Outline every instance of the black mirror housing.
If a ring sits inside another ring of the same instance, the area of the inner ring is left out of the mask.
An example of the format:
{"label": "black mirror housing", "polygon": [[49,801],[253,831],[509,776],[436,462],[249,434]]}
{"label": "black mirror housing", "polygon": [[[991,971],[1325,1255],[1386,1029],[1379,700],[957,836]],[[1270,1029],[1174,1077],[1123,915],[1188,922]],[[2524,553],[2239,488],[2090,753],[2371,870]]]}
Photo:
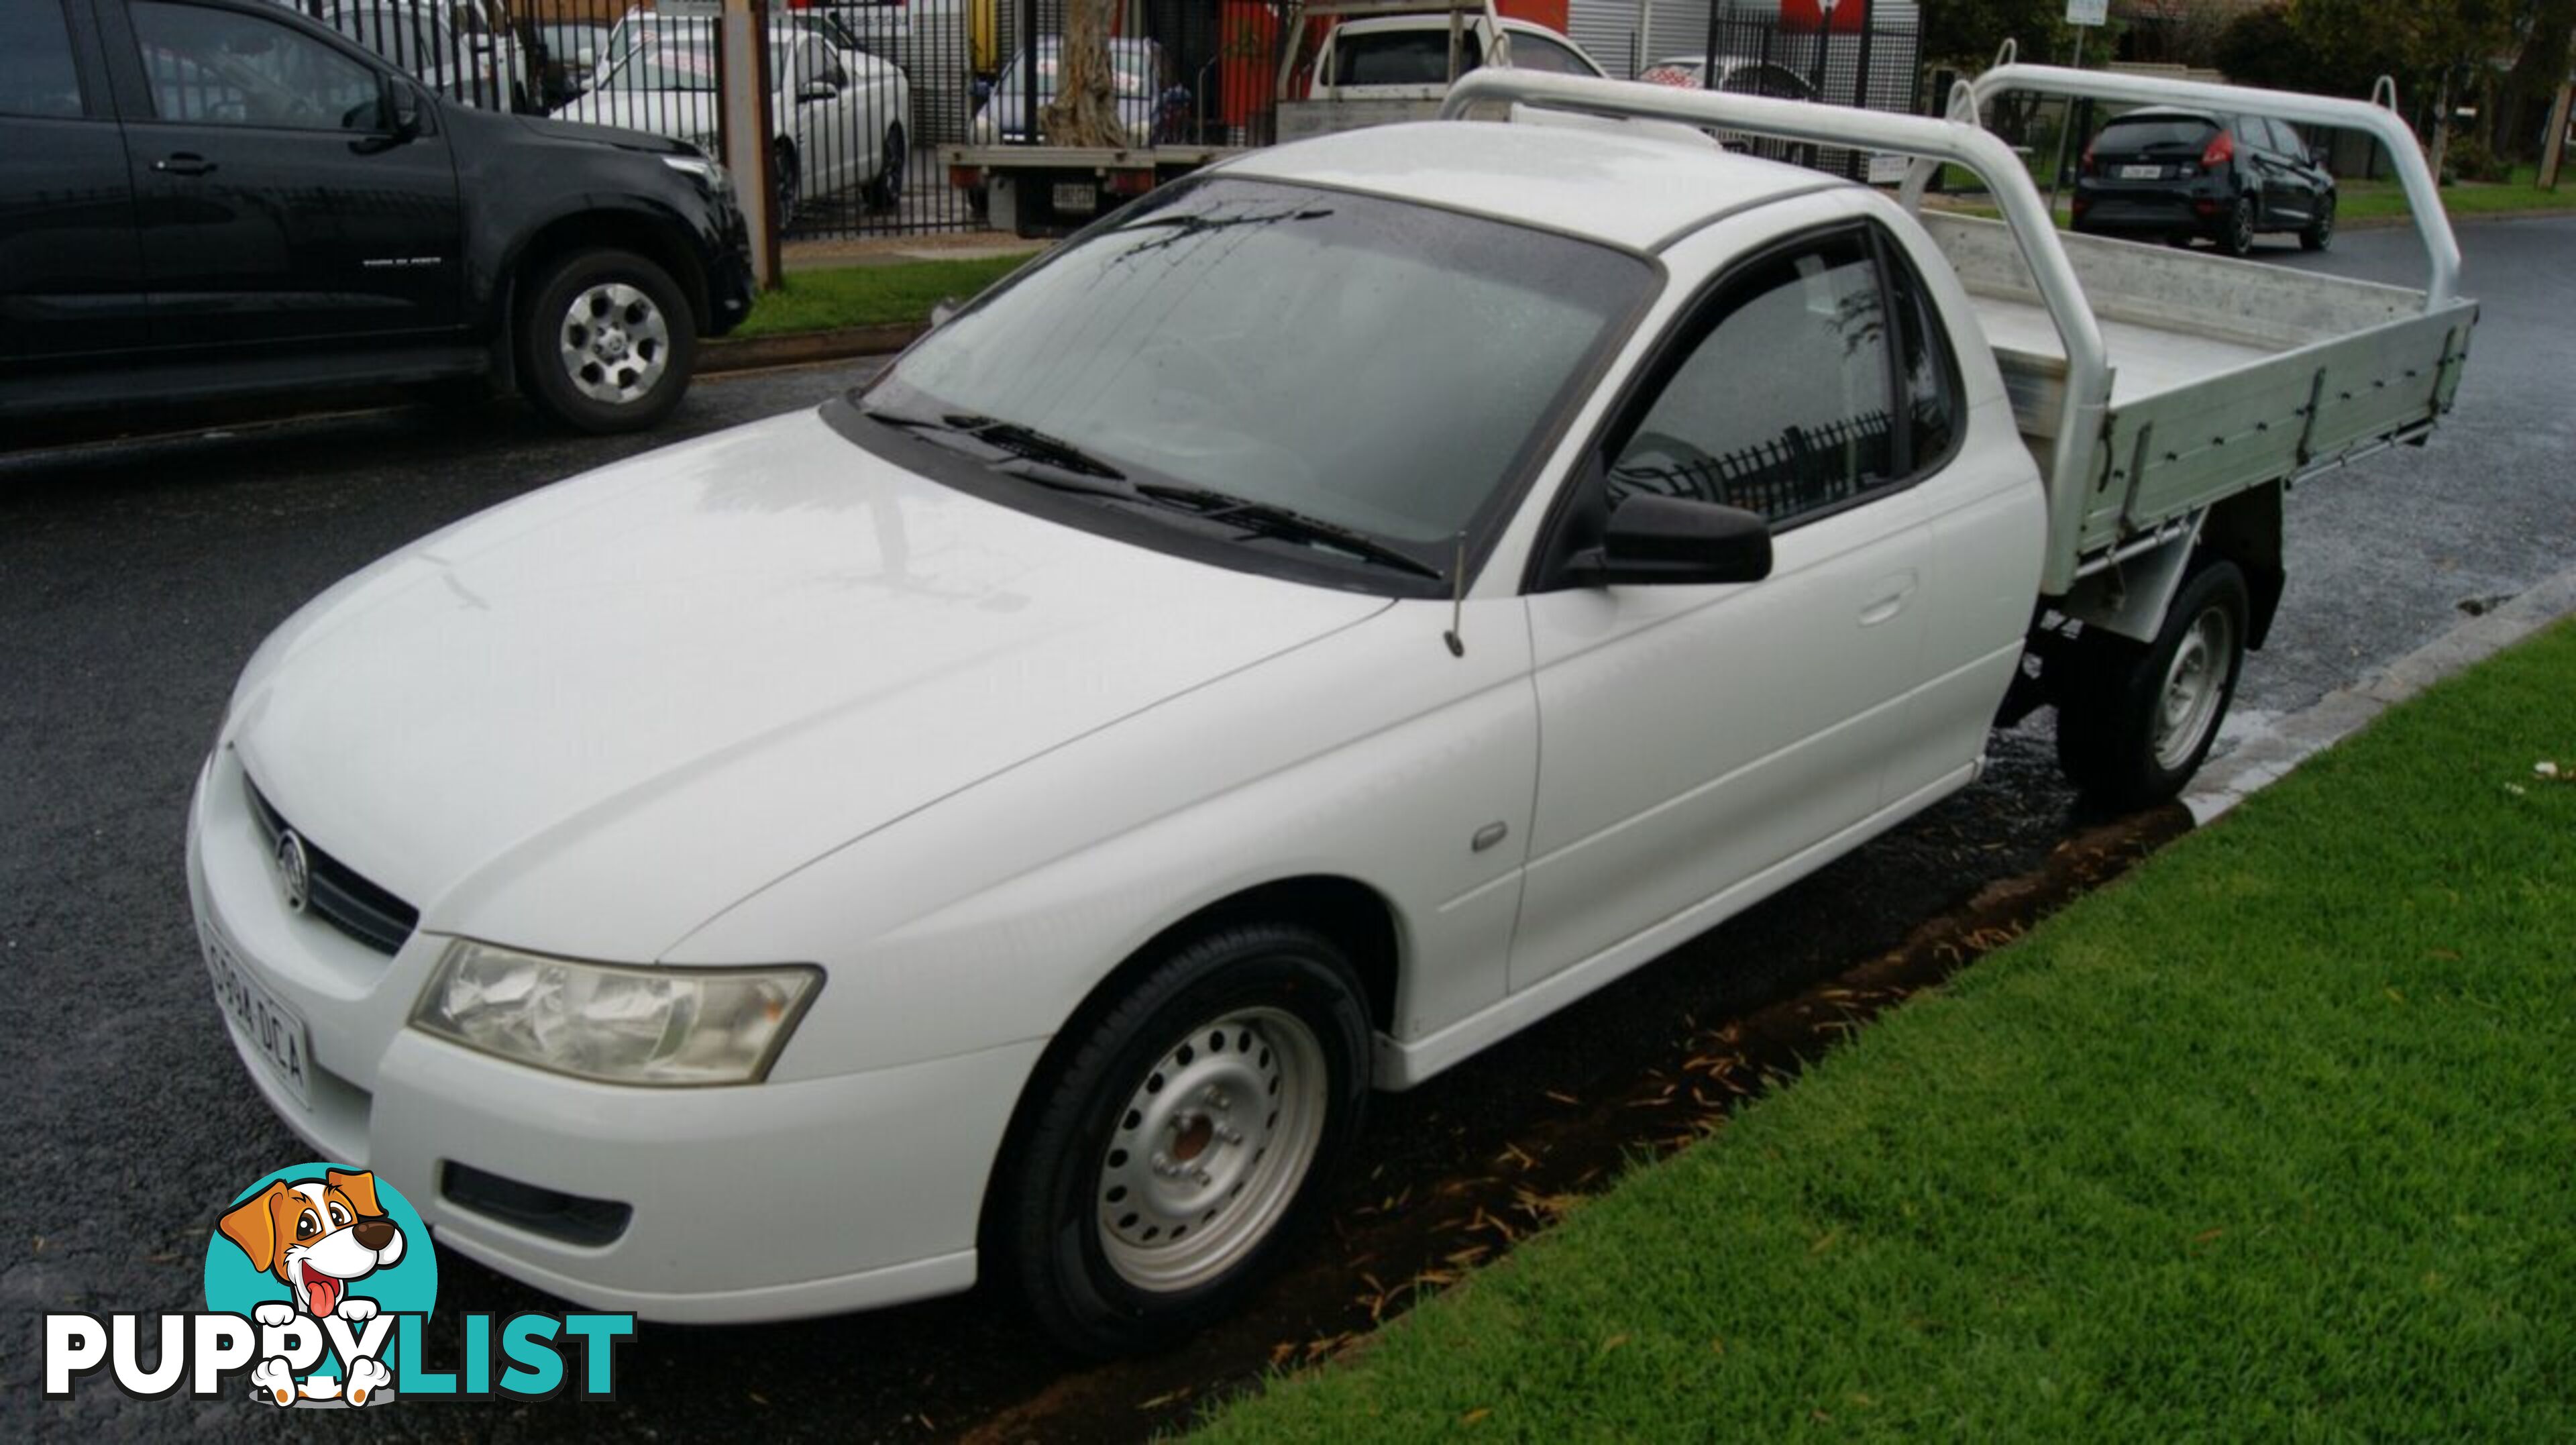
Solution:
{"label": "black mirror housing", "polygon": [[1574,555],[1566,569],[1575,581],[1597,585],[1659,585],[1745,583],[1767,579],[1772,567],[1771,537],[1766,519],[1745,509],[1648,493],[1631,495],[1610,512],[1600,546]]}

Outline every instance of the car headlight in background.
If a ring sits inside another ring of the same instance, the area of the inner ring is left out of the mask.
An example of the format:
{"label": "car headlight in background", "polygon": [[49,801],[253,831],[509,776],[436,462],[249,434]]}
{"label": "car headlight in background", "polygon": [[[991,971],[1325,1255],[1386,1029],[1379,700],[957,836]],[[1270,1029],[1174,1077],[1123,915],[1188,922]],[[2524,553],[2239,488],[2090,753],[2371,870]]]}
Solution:
{"label": "car headlight in background", "polygon": [[458,939],[449,944],[412,1014],[414,1027],[506,1059],[573,1076],[621,1084],[682,1086],[755,1083],[765,1074],[821,982],[821,970],[808,966],[706,969],[619,966],[569,961]]}
{"label": "car headlight in background", "polygon": [[[711,191],[722,193],[730,188],[729,174],[722,165],[705,155],[665,155],[660,157],[665,165],[694,179]],[[709,137],[700,148],[711,153],[714,141]]]}

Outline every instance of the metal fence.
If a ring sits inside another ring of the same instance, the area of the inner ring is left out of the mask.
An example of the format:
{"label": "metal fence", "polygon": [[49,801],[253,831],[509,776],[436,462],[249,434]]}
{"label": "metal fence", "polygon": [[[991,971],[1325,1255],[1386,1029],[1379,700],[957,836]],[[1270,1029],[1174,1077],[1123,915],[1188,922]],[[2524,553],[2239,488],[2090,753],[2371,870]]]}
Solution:
{"label": "metal fence", "polygon": [[[767,0],[771,144],[787,238],[839,238],[980,228],[980,193],[952,186],[939,148],[953,144],[1040,144],[1069,0]],[[628,127],[682,139],[718,154],[721,29],[713,20],[661,13],[651,0],[278,0],[337,27],[454,103]],[[1299,22],[1294,0],[1113,0],[1109,14],[1118,114],[1132,144],[1239,146],[1271,142],[1280,53]],[[1889,110],[1918,109],[1918,34],[1911,5],[1871,5],[1865,25],[1827,31],[1786,26],[1776,10],[1714,0],[1678,13],[1663,0],[1651,47],[1658,56],[1718,57],[1713,75],[1676,75],[1645,59],[1643,37],[1631,36],[1605,67],[1671,83],[1766,91]],[[1783,157],[1862,176],[1864,158],[1844,152],[1776,148]],[[1575,32],[1600,31],[1599,0],[1575,0]]]}

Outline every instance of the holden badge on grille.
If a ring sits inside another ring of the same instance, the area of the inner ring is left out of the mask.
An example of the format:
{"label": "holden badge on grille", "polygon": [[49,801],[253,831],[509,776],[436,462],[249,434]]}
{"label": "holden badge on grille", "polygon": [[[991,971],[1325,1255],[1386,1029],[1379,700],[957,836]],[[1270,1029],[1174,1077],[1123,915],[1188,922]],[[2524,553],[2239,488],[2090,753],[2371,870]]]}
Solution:
{"label": "holden badge on grille", "polygon": [[291,828],[280,831],[277,841],[275,858],[285,902],[290,911],[301,913],[306,909],[310,897],[311,879],[309,859],[303,841]]}

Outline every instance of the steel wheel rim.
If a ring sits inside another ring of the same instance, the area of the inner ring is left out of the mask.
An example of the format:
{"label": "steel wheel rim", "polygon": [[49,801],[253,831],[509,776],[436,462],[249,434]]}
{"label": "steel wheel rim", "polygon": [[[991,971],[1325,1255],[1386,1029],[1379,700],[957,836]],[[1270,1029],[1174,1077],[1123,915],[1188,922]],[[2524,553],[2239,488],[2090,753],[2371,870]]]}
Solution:
{"label": "steel wheel rim", "polygon": [[2250,200],[2240,198],[2234,211],[2231,229],[2230,249],[2241,253],[2250,250],[2253,240],[2253,206]]}
{"label": "steel wheel rim", "polygon": [[650,295],[628,283],[608,281],[590,285],[573,298],[559,329],[559,358],[575,389],[591,400],[618,406],[633,403],[653,391],[668,368],[670,341],[668,322]]}
{"label": "steel wheel rim", "polygon": [[2196,618],[2173,655],[2160,692],[2153,752],[2157,765],[2168,772],[2181,770],[2199,750],[2216,719],[2224,689],[2233,642],[2233,622],[2224,610],[2212,607]]}
{"label": "steel wheel rim", "polygon": [[1317,1154],[1329,1110],[1328,1071],[1321,1043],[1306,1022],[1278,1008],[1239,1009],[1199,1024],[1164,1050],[1114,1119],[1092,1192],[1097,1237],[1110,1267],[1128,1284],[1161,1294],[1208,1284],[1242,1262],[1284,1219]]}

